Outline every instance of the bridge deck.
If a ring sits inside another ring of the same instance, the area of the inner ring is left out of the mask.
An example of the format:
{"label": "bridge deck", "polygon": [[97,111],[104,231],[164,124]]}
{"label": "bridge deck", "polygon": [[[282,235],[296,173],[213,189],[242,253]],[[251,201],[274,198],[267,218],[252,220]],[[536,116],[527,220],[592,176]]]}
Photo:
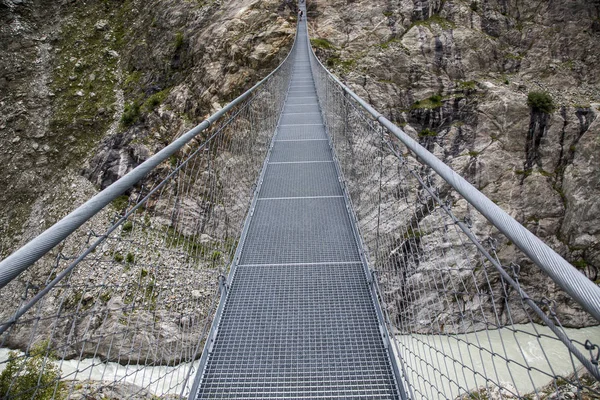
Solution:
{"label": "bridge deck", "polygon": [[341,398],[397,398],[397,389],[388,354],[381,335],[374,302],[366,278],[353,228],[322,119],[310,67],[306,31],[300,26],[293,74],[283,112],[243,244],[241,253],[218,325],[217,333],[201,377],[197,398]]}

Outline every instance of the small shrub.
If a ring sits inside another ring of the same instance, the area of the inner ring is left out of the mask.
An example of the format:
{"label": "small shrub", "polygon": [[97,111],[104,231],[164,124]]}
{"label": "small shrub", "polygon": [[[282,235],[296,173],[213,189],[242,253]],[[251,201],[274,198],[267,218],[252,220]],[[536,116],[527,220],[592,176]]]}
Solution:
{"label": "small shrub", "polygon": [[134,262],[135,260],[135,256],[130,251],[126,256],[126,262],[130,264]]}
{"label": "small shrub", "polygon": [[131,232],[133,228],[133,223],[131,221],[127,221],[123,224],[122,231],[125,232]]}
{"label": "small shrub", "polygon": [[116,252],[113,256],[114,261],[121,263],[124,259],[123,255],[118,252]]}
{"label": "small shrub", "polygon": [[154,109],[158,106],[165,100],[168,95],[168,90],[163,90],[156,93],[155,93],[148,98],[144,104],[144,108],[149,111],[150,111]]}
{"label": "small shrub", "polygon": [[184,43],[184,36],[182,32],[180,30],[178,33],[177,31],[175,38],[175,42],[174,46],[176,51],[182,48]]}
{"label": "small shrub", "polygon": [[433,103],[441,103],[442,97],[440,94],[435,94],[431,96],[430,95],[429,100]]}
{"label": "small shrub", "polygon": [[140,273],[140,277],[143,278],[147,277],[148,275],[148,271],[146,269],[142,269]]}
{"label": "small shrub", "polygon": [[140,115],[140,105],[136,102],[132,103],[129,103],[125,105],[123,114],[121,118],[121,122],[124,127],[127,127],[135,123],[139,119]]}
{"label": "small shrub", "polygon": [[555,107],[553,103],[552,97],[546,92],[533,91],[528,94],[527,104],[532,110],[549,114],[553,111]]}
{"label": "small shrub", "polygon": [[472,1],[470,5],[470,9],[474,12],[477,12],[478,10],[478,2],[476,1]]}
{"label": "small shrub", "polygon": [[7,398],[19,400],[31,399],[35,394],[35,399],[41,400],[52,399],[61,399],[65,398],[65,384],[59,381],[61,370],[51,361],[55,359],[53,354],[47,352],[48,340],[33,346],[28,357],[20,356],[17,352],[9,351],[9,358],[5,368],[0,375],[0,398]]}

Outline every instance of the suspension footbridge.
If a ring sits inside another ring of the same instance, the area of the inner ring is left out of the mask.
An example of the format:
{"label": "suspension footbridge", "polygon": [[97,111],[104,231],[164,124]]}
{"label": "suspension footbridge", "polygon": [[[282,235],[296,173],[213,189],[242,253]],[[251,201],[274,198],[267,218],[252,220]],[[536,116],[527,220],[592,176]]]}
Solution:
{"label": "suspension footbridge", "polygon": [[[600,288],[338,80],[318,60],[311,49],[305,20],[300,19],[294,45],[284,62],[257,85],[71,213],[0,263],[0,296],[5,306],[0,315],[0,346],[14,350],[0,362],[0,391],[5,398],[101,398],[107,393],[122,398],[292,398],[321,399],[546,398],[568,391],[579,398],[600,396],[597,329],[574,332],[563,327],[555,298],[567,298],[578,318],[593,327],[600,321]],[[557,294],[532,295],[527,276],[540,272],[557,287]],[[500,249],[516,245],[519,256],[506,257]]]}

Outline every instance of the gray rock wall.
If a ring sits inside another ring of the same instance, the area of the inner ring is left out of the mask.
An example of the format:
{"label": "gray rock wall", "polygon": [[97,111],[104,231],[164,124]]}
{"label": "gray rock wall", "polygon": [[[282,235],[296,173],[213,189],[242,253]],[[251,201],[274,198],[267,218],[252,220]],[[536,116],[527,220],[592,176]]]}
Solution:
{"label": "gray rock wall", "polygon": [[[312,44],[323,62],[360,95],[477,187],[486,195],[556,250],[592,280],[600,283],[600,237],[599,202],[600,165],[597,159],[600,132],[597,117],[600,112],[600,72],[595,44],[600,37],[600,1],[547,2],[527,1],[423,1],[419,0],[377,1],[351,1],[313,2],[309,15],[312,38],[321,39]],[[522,282],[536,298],[548,294],[558,302],[561,321],[570,327],[598,323],[574,311],[572,302],[505,240],[501,245],[501,261],[507,265],[514,261],[522,264]],[[531,109],[526,102],[531,91],[544,91],[552,96],[555,107],[550,113]]]}

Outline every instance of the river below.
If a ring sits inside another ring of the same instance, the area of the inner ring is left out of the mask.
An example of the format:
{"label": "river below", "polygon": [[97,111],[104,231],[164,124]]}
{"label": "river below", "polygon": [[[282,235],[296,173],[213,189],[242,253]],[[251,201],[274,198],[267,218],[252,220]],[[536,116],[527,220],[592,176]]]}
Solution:
{"label": "river below", "polygon": [[[567,376],[573,373],[573,362],[578,368],[580,364],[570,357],[566,347],[560,342],[547,336],[554,336],[546,326],[516,325],[516,329],[520,332],[504,329],[449,336],[427,335],[397,336],[404,362],[411,385],[416,388],[415,398],[425,398],[429,399],[448,398],[452,399],[465,394],[465,389],[472,390],[485,385],[485,381],[481,375],[489,377],[492,381],[510,385],[522,394],[533,392],[535,387],[543,387],[551,381],[551,376],[560,375]],[[99,358],[58,361],[63,379],[81,381],[94,380],[134,384],[158,396],[180,394],[191,364],[185,363],[174,367],[129,365],[125,366],[115,363],[103,363]],[[600,342],[600,326],[581,329],[565,329],[569,337],[582,343],[589,339],[596,343]],[[0,372],[5,368],[9,350],[0,348]],[[508,365],[503,358],[513,360]],[[533,336],[535,329],[541,337]],[[198,360],[194,364],[194,371],[198,366]],[[477,343],[476,347],[466,343]],[[489,351],[478,351],[479,347]],[[437,365],[438,370],[431,365]]]}
{"label": "river below", "polygon": [[[484,387],[486,383],[485,376],[491,380],[490,386],[497,382],[515,392],[515,387],[521,395],[535,392],[535,388],[540,388],[549,384],[554,376],[567,377],[582,365],[576,358],[571,357],[565,345],[557,340],[551,330],[543,325],[515,325],[513,330],[505,328],[458,335],[396,335],[410,385],[416,388],[415,398],[425,398],[429,399],[448,398],[453,399],[475,389]],[[564,329],[570,339],[583,343],[588,339],[600,345],[600,326],[580,329]],[[589,356],[589,352],[581,346],[577,346],[585,356]]]}

